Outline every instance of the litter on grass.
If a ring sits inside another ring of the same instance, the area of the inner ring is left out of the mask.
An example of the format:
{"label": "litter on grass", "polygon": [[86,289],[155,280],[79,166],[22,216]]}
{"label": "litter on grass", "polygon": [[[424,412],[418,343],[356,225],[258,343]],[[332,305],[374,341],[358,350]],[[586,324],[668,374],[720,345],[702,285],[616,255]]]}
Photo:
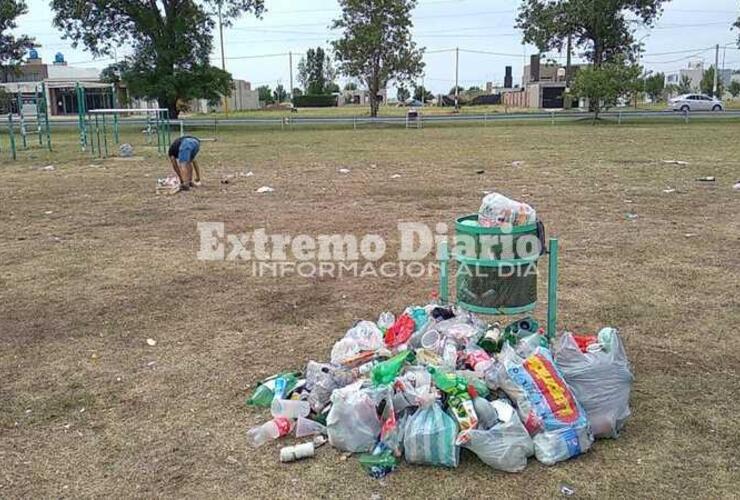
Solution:
{"label": "litter on grass", "polygon": [[[304,371],[280,373],[259,383],[247,401],[250,406],[269,408],[272,419],[248,432],[248,441],[254,448],[294,432],[296,437],[328,437],[329,444],[344,453],[359,454],[359,463],[370,476],[379,479],[396,470],[402,462],[452,468],[458,467],[462,447],[467,449],[492,468],[508,472],[524,471],[531,456],[549,466],[585,453],[592,447],[595,438],[617,438],[630,414],[629,399],[633,375],[617,330],[607,327],[592,335],[578,335],[566,332],[549,339],[533,318],[520,319],[506,326],[486,323],[480,317],[456,307],[433,303],[423,306],[408,306],[399,316],[384,311],[376,321],[363,320],[353,324],[331,349],[329,362],[308,361]],[[281,449],[280,460],[286,462],[315,456],[316,441]]]}
{"label": "litter on grass", "polygon": [[262,186],[255,191],[258,193],[262,193],[273,192],[274,190],[274,188],[267,186]]}

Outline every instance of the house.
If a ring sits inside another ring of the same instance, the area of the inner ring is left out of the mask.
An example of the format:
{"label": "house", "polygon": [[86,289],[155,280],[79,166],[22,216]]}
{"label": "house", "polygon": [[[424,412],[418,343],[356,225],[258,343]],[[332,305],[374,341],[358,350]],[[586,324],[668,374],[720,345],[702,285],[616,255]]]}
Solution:
{"label": "house", "polygon": [[696,91],[700,90],[701,83],[704,73],[704,65],[703,61],[690,61],[687,66],[687,68],[682,68],[677,72],[667,73],[665,77],[665,85],[679,85],[683,79],[688,78],[691,90]]}
{"label": "house", "polygon": [[[260,109],[259,92],[251,88],[251,83],[244,80],[236,79],[232,81],[232,90],[231,94],[227,99],[227,107],[230,112],[256,109]],[[217,103],[210,103],[205,99],[194,99],[189,102],[190,111],[196,113],[225,112],[223,98]]]}
{"label": "house", "polygon": [[[523,67],[522,84],[521,89],[512,89],[502,94],[502,99],[504,104],[511,107],[521,107],[541,109],[561,109],[565,107],[565,94],[568,82],[572,81],[580,68],[586,66],[575,64],[570,66],[570,70],[568,76],[566,67],[551,63],[542,63],[540,54],[531,55],[530,64]],[[573,107],[577,107],[577,102],[573,102]]]}
{"label": "house", "polygon": [[[355,90],[345,90],[339,95],[338,102],[338,106],[353,104],[358,105],[370,105],[369,96],[369,91],[357,89]],[[381,104],[387,104],[387,89],[381,89],[378,94],[379,99]]]}

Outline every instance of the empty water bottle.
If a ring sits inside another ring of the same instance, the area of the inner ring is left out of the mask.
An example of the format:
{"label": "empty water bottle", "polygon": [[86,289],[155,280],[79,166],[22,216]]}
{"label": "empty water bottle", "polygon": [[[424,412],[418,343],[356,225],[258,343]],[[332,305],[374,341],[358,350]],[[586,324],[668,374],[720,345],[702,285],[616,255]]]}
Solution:
{"label": "empty water bottle", "polygon": [[291,432],[293,425],[292,421],[283,417],[277,417],[272,420],[251,429],[247,433],[247,441],[252,447],[257,448],[270,441],[286,435]]}

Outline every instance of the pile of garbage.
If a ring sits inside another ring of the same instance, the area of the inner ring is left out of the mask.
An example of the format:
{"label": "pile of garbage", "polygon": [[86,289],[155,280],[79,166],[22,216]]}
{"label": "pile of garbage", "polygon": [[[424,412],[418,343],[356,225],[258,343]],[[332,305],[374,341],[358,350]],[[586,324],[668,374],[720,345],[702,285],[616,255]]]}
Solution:
{"label": "pile of garbage", "polygon": [[431,304],[422,307],[410,306],[398,318],[386,311],[375,321],[359,321],[333,346],[328,364],[310,360],[302,373],[282,373],[261,382],[246,403],[270,409],[273,419],[248,431],[248,442],[255,447],[293,432],[297,438],[312,437],[313,441],[281,449],[282,462],[313,456],[316,447],[326,442],[341,451],[360,454],[359,461],[372,477],[381,477],[396,469],[402,459],[409,463],[451,467],[459,465],[461,447],[467,449],[492,468],[510,472],[522,472],[531,456],[548,466],[589,451],[595,438],[616,438],[630,414],[629,399],[633,375],[617,330],[606,327],[594,335],[578,335],[566,332],[549,339],[534,319],[527,317],[504,326],[484,322],[478,316],[452,306]]}

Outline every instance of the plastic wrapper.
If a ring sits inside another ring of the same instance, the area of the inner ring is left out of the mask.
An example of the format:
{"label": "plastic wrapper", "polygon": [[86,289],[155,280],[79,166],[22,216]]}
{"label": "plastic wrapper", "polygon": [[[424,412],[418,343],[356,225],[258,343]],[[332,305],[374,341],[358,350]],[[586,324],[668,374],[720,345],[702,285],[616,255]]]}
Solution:
{"label": "plastic wrapper", "polygon": [[542,432],[546,435],[534,440],[536,458],[546,464],[550,464],[576,456],[588,450],[593,440],[586,414],[556,366],[548,349],[537,347],[531,355],[524,359],[519,357],[509,345],[505,343],[500,356],[501,365],[498,366],[497,382],[511,400],[515,402],[519,416],[528,432],[535,437]]}
{"label": "plastic wrapper", "polygon": [[332,406],[327,417],[327,432],[330,445],[346,452],[370,452],[374,447],[381,432],[381,423],[376,410],[376,403],[371,390],[361,388],[362,380],[343,388],[335,390],[331,395]]}
{"label": "plastic wrapper", "polygon": [[457,427],[453,419],[443,411],[441,407],[433,399],[418,408],[415,413],[409,417],[406,424],[403,443],[404,447],[404,455],[407,462],[415,464],[424,464],[447,467],[457,467],[459,460],[459,447],[455,445],[457,433]]}
{"label": "plastic wrapper", "polygon": [[602,438],[616,438],[630,414],[629,400],[633,376],[621,340],[614,329],[609,329],[609,335],[604,328],[599,336],[599,342],[590,344],[584,353],[570,332],[561,336],[555,350],[555,362],[563,374],[566,381],[585,410],[595,437]]}
{"label": "plastic wrapper", "polygon": [[344,337],[333,345],[331,356],[331,362],[334,364],[342,364],[355,357],[362,352],[371,351],[375,351],[384,347],[383,338],[383,334],[376,324],[370,321],[360,321],[347,331]]}
{"label": "plastic wrapper", "polygon": [[479,224],[484,227],[496,227],[508,224],[515,226],[534,224],[536,221],[536,213],[534,209],[526,203],[518,202],[498,193],[490,193],[483,198],[481,206],[479,210]]}
{"label": "plastic wrapper", "polygon": [[533,441],[517,414],[513,411],[507,414],[508,421],[500,421],[488,430],[478,429],[469,431],[469,442],[463,446],[476,454],[480,460],[495,469],[510,472],[520,472],[526,468],[528,458],[534,454],[534,446]]}

